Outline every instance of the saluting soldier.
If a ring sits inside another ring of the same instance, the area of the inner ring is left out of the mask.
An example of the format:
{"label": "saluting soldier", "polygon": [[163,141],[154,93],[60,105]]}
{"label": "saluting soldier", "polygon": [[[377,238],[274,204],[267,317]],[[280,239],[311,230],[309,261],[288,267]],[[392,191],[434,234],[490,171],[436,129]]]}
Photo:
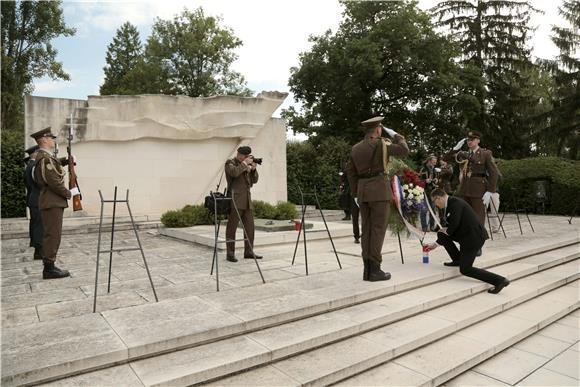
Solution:
{"label": "saluting soldier", "polygon": [[362,220],[362,236],[361,241],[362,255],[364,267],[363,280],[368,281],[382,281],[390,279],[391,275],[381,270],[382,257],[381,252],[387,227],[390,206],[389,202],[393,200],[393,194],[386,171],[390,156],[404,157],[408,155],[409,150],[404,138],[393,130],[384,128],[393,141],[381,137],[381,133],[383,117],[374,117],[361,123],[366,132],[365,139],[353,146],[347,170],[351,193],[360,208],[360,212]]}
{"label": "saluting soldier", "polygon": [[56,136],[50,132],[52,128],[48,127],[31,135],[39,145],[39,149],[33,173],[34,179],[40,190],[38,205],[41,215],[44,234],[42,244],[44,269],[43,274],[43,279],[48,279],[68,277],[70,273],[55,266],[56,259],[61,240],[63,216],[64,208],[68,207],[67,200],[79,194],[78,188],[67,189],[64,182],[65,172],[60,162],[52,153],[55,143]]}
{"label": "saluting soldier", "polygon": [[34,251],[33,260],[43,260],[42,248],[43,230],[40,211],[38,205],[39,195],[40,193],[39,188],[35,182],[32,173],[36,163],[36,159],[39,149],[37,144],[26,149],[25,151],[28,155],[26,159],[26,166],[24,174],[24,178],[26,189],[26,202],[29,209],[30,216],[29,225],[29,229],[30,247],[34,247]]}
{"label": "saluting soldier", "polygon": [[[498,175],[498,170],[493,158],[492,152],[479,146],[482,135],[479,131],[472,130],[467,133],[467,137],[459,141],[453,149],[444,156],[445,161],[454,161],[458,163],[460,169],[459,174],[460,183],[457,191],[457,195],[467,202],[476,213],[481,225],[485,227],[485,209],[487,204],[491,198],[492,194],[496,192],[496,188]],[[468,151],[461,151],[460,149],[466,141],[468,146]]]}
{"label": "saluting soldier", "polygon": [[236,157],[226,161],[225,166],[225,173],[228,185],[228,194],[231,195],[240,215],[240,219],[232,203],[226,229],[226,239],[232,241],[226,243],[227,249],[226,259],[231,262],[237,262],[235,255],[235,242],[236,230],[241,219],[247,234],[244,235],[245,240],[244,245],[244,258],[250,259],[251,258],[261,259],[263,257],[253,253],[254,233],[254,227],[253,208],[250,189],[253,185],[257,183],[259,177],[256,163],[251,155],[251,148],[248,146],[242,146],[238,148]]}

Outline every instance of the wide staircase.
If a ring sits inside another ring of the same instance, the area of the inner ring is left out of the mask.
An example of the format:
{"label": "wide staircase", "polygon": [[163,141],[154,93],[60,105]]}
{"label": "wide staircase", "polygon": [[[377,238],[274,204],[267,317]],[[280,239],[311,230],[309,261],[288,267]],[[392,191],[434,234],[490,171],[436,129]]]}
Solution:
{"label": "wide staircase", "polygon": [[361,268],[357,266],[208,294],[173,299],[35,324],[33,329],[26,325],[4,329],[2,335],[2,386],[48,383],[52,385],[183,386],[199,384],[259,386],[274,385],[441,385],[579,308],[580,235],[573,229],[568,233],[519,236],[490,243],[476,263],[509,278],[512,284],[497,295],[488,294],[489,285],[462,276],[456,268],[410,262],[390,268],[393,280],[375,283],[363,282]]}

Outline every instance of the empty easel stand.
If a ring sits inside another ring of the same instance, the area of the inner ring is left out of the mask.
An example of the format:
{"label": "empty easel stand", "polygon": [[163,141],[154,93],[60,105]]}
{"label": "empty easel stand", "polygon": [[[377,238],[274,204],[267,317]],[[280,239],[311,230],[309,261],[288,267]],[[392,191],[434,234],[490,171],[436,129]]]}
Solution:
{"label": "empty easel stand", "polygon": [[[131,211],[129,203],[129,190],[127,190],[125,199],[117,199],[117,186],[114,187],[114,196],[113,200],[104,200],[101,190],[98,191],[100,196],[101,204],[100,218],[98,234],[98,240],[96,266],[93,313],[95,313],[96,311],[98,288],[99,265],[100,255],[104,253],[109,253],[109,271],[108,278],[107,293],[110,293],[111,278],[112,270],[113,252],[130,251],[140,251],[142,256],[147,273],[156,302],[158,302],[158,298],[154,286],[147,262],[144,253]],[[132,227],[137,243],[137,247],[119,248],[115,249],[114,246],[115,220],[117,203],[126,203],[127,209],[129,214]],[[101,243],[104,209],[105,203],[113,203],[113,208],[111,230],[110,250],[101,250]]]}

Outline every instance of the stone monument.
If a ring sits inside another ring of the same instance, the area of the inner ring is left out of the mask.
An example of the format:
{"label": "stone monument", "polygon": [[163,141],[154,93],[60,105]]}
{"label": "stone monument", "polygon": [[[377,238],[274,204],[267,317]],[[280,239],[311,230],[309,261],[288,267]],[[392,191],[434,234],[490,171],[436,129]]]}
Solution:
{"label": "stone monument", "polygon": [[[83,198],[83,210],[73,216],[98,216],[100,212],[99,188],[106,198],[112,198],[114,185],[124,195],[126,189],[130,190],[131,209],[135,215],[146,215],[152,219],[158,219],[163,212],[190,204],[200,204],[209,191],[215,189],[222,173],[225,160],[233,156],[240,145],[250,145],[254,155],[265,160],[260,168],[260,182],[252,189],[253,199],[273,203],[287,200],[286,173],[286,129],[282,119],[272,117],[273,112],[282,104],[288,93],[263,92],[254,97],[219,96],[203,98],[164,95],[104,96],[89,96],[87,100],[82,100],[29,96],[25,97],[25,146],[35,143],[30,134],[49,125],[58,136],[59,156],[65,156],[69,127],[72,123],[74,129],[73,154],[78,161],[76,169]],[[64,216],[72,216],[73,212],[68,208]],[[221,184],[221,190],[226,187],[225,176]]]}

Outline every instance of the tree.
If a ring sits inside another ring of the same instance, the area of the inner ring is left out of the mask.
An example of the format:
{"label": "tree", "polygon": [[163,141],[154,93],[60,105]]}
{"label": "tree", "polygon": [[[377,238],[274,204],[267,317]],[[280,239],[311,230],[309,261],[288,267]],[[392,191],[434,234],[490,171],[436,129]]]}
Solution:
{"label": "tree", "polygon": [[105,79],[103,84],[100,88],[100,95],[123,94],[135,94],[141,87],[142,83],[137,82],[136,75],[131,73],[143,65],[143,49],[137,28],[127,21],[117,31],[116,35],[108,46],[106,57],[106,66],[104,67]]}
{"label": "tree", "polygon": [[448,28],[450,37],[458,43],[462,50],[461,61],[476,68],[485,81],[485,87],[477,88],[475,96],[482,108],[479,115],[471,117],[467,125],[483,133],[487,145],[493,149],[496,156],[507,158],[527,156],[530,152],[531,130],[531,120],[523,112],[530,106],[538,103],[537,97],[524,93],[530,86],[529,69],[533,66],[530,59],[530,53],[526,43],[532,30],[529,24],[530,15],[536,11],[528,1],[504,0],[445,0],[436,5],[432,10],[440,26]]}
{"label": "tree", "polygon": [[1,129],[18,129],[22,126],[23,100],[24,94],[32,92],[33,88],[32,79],[47,76],[53,79],[70,80],[69,75],[62,69],[62,63],[56,61],[57,50],[52,47],[51,40],[60,36],[74,36],[75,30],[66,26],[62,14],[61,1],[9,1],[2,2],[1,13],[1,37],[2,41],[1,54]]}
{"label": "tree", "polygon": [[540,134],[545,140],[548,146],[553,145],[553,155],[564,156],[577,160],[580,158],[580,60],[578,54],[580,47],[580,5],[578,1],[565,0],[559,8],[559,12],[568,23],[570,27],[562,27],[554,26],[552,40],[558,48],[560,52],[556,60],[544,62],[554,76],[555,88],[552,101],[553,110],[546,115],[546,124]]}
{"label": "tree", "polygon": [[297,102],[302,104],[301,112],[291,108],[282,113],[294,131],[309,134],[314,141],[330,136],[341,137],[352,143],[361,139],[360,122],[374,115],[385,115],[385,124],[405,133],[414,133],[408,139],[414,149],[441,151],[459,136],[466,117],[477,115],[479,108],[471,85],[477,85],[477,76],[468,68],[462,69],[451,60],[457,54],[456,49],[448,40],[435,32],[428,14],[417,8],[416,2],[344,2],[343,19],[336,33],[329,31],[320,36],[311,37],[312,47],[310,51],[301,54],[299,67],[292,68],[289,84]]}
{"label": "tree", "polygon": [[169,94],[182,94],[194,97],[224,94],[248,96],[252,93],[246,86],[242,75],[232,70],[231,65],[238,56],[233,52],[236,48],[242,45],[242,41],[235,36],[230,28],[220,26],[221,18],[204,15],[201,7],[191,13],[186,9],[172,20],[165,20],[157,19],[153,26],[151,35],[148,39],[145,51],[145,63],[139,71],[143,73],[154,73],[156,83],[149,92],[153,92]]}

